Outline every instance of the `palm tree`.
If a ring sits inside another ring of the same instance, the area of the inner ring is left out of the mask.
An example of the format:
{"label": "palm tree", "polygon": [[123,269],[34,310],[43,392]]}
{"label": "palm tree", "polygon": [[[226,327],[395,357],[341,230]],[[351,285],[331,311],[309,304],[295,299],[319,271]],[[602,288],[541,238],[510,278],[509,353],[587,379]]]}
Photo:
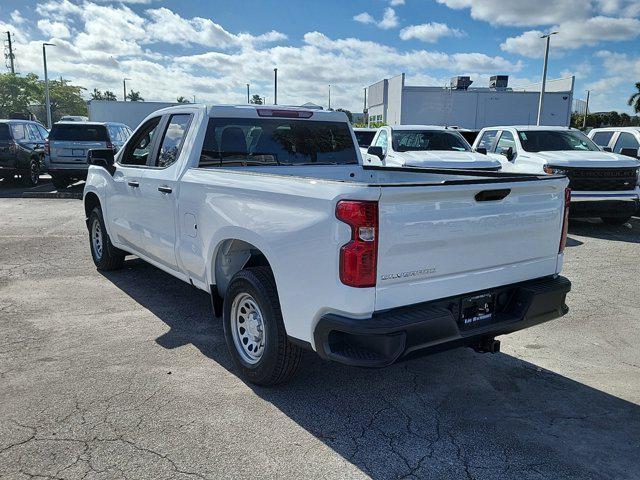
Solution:
{"label": "palm tree", "polygon": [[184,96],[180,96],[175,100],[179,103],[184,104],[190,103],[188,99],[187,100]]}
{"label": "palm tree", "polygon": [[628,105],[633,106],[634,110],[636,113],[640,113],[640,82],[636,82],[635,87],[638,91],[630,96],[629,100],[628,101]]}
{"label": "palm tree", "polygon": [[103,95],[101,91],[95,88],[94,87],[94,91],[91,94],[91,99],[94,100],[102,100],[104,99]]}
{"label": "palm tree", "polygon": [[139,101],[144,102],[144,100],[141,96],[139,92],[140,91],[135,91],[131,90],[127,95],[127,99],[128,99],[133,102],[135,102]]}
{"label": "palm tree", "polygon": [[105,100],[112,101],[116,101],[117,99],[116,95],[111,91],[105,90],[103,94],[103,99]]}

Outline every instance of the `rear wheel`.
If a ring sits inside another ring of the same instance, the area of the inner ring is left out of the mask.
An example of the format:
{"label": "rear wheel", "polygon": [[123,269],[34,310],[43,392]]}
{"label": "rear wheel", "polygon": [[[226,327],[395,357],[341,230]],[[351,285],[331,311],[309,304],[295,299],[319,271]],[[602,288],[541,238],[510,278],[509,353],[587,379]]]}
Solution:
{"label": "rear wheel", "polygon": [[120,269],[123,265],[126,253],[112,245],[106,230],[102,214],[100,207],[95,207],[92,212],[89,218],[88,225],[92,258],[98,270],[105,271]]}
{"label": "rear wheel", "polygon": [[232,359],[244,378],[252,383],[265,386],[274,385],[285,382],[293,376],[298,368],[301,356],[301,348],[288,341],[283,321],[273,274],[268,267],[261,266],[246,269],[239,272],[233,277],[225,293],[223,323],[226,343]]}
{"label": "rear wheel", "polygon": [[37,186],[39,182],[40,168],[40,163],[38,158],[31,158],[29,166],[29,170],[21,175],[22,181],[26,186]]}
{"label": "rear wheel", "polygon": [[628,222],[631,218],[630,216],[626,217],[602,217],[602,221],[606,224],[611,225],[622,225]]}
{"label": "rear wheel", "polygon": [[70,183],[70,179],[67,177],[63,175],[57,174],[51,174],[51,176],[52,182],[55,188],[59,190],[62,189],[66,188]]}

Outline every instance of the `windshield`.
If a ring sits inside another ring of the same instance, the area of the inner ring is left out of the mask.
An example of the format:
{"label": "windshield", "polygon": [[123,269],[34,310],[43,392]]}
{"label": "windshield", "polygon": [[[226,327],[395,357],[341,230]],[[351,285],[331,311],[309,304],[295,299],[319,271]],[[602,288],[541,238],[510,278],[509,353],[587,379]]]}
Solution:
{"label": "windshield", "polygon": [[357,157],[354,144],[348,124],[344,122],[334,122],[288,119],[263,119],[216,118],[210,119],[204,141],[199,166],[226,166],[328,164],[357,164]]}
{"label": "windshield", "polygon": [[66,141],[108,141],[109,139],[106,127],[102,125],[65,124],[54,124],[50,132],[49,137],[51,141],[55,140]]}
{"label": "windshield", "polygon": [[355,131],[356,138],[359,146],[365,148],[369,147],[375,135],[376,131]]}
{"label": "windshield", "polygon": [[582,133],[577,131],[561,131],[551,130],[547,131],[535,130],[529,131],[518,131],[523,150],[530,152],[551,151],[567,151],[571,150],[580,151],[600,151],[599,147],[586,136]]}
{"label": "windshield", "polygon": [[392,134],[393,149],[400,152],[407,151],[425,151],[429,150],[446,151],[470,151],[470,146],[458,132],[453,132],[434,130],[394,130]]}

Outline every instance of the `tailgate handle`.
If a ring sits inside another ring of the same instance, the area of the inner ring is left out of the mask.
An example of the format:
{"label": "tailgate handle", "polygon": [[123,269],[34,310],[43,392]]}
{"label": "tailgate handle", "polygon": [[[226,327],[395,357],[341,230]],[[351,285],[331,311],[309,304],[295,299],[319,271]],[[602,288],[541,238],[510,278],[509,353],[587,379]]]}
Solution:
{"label": "tailgate handle", "polygon": [[476,201],[480,202],[485,201],[494,201],[501,200],[507,197],[510,193],[512,189],[497,189],[493,190],[485,190],[477,193],[475,196]]}

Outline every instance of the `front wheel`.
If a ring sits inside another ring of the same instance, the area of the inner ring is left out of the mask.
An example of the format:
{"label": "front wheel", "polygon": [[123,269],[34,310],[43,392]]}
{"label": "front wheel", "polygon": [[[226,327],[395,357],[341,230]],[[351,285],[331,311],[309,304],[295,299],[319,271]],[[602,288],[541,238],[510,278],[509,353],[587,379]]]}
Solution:
{"label": "front wheel", "polygon": [[286,382],[294,375],[300,363],[301,349],[288,340],[283,321],[274,278],[271,270],[267,267],[262,266],[244,269],[233,277],[226,291],[224,301],[223,323],[225,338],[230,355],[242,376],[250,382],[259,385],[268,386]]}
{"label": "front wheel", "polygon": [[90,241],[90,247],[93,260],[98,270],[103,271],[107,271],[119,269],[123,266],[126,253],[118,249],[112,245],[106,230],[101,209],[100,207],[95,207],[92,212],[89,218],[88,225]]}
{"label": "front wheel", "polygon": [[23,183],[27,186],[32,187],[37,186],[39,182],[40,168],[40,164],[39,159],[35,158],[31,158],[29,166],[29,171],[25,173],[21,176]]}
{"label": "front wheel", "polygon": [[629,216],[627,217],[602,217],[602,220],[605,224],[618,226],[626,223],[632,218]]}

